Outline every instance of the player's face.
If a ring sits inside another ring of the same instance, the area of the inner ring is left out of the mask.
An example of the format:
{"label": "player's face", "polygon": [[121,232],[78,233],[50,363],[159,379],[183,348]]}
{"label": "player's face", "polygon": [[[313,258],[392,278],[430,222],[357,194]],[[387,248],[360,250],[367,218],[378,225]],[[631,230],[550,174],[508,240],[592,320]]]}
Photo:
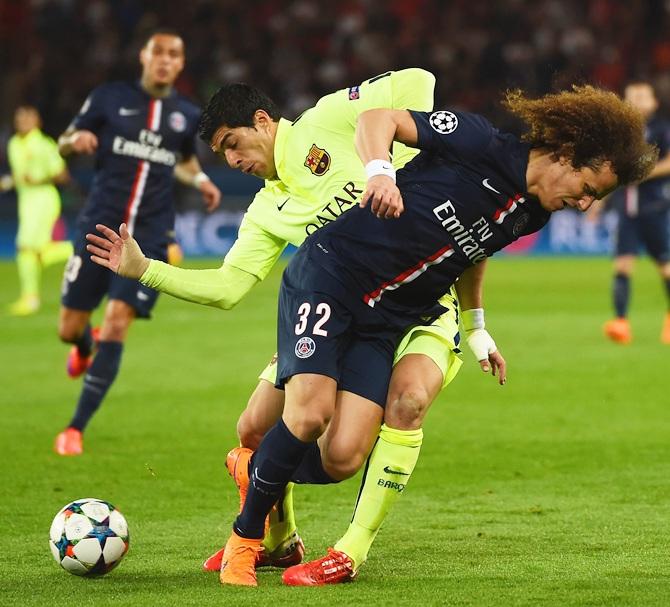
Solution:
{"label": "player's face", "polygon": [[23,135],[38,127],[40,122],[39,114],[34,108],[26,107],[19,107],[16,111],[14,117],[14,123],[15,129],[19,134]]}
{"label": "player's face", "polygon": [[178,36],[167,34],[156,34],[150,38],[140,54],[140,61],[143,67],[142,79],[153,86],[172,86],[184,67],[184,47],[182,39]]}
{"label": "player's face", "polygon": [[212,151],[225,159],[230,167],[263,179],[270,179],[276,177],[276,168],[274,160],[274,131],[271,127],[272,121],[264,110],[258,110],[254,117],[254,127],[239,127],[231,128],[224,125],[215,132],[210,143]]}
{"label": "player's face", "polygon": [[644,83],[635,83],[627,86],[625,90],[625,100],[635,108],[647,119],[651,117],[655,113],[658,108],[658,103],[653,89],[651,85]]}
{"label": "player's face", "polygon": [[597,169],[586,167],[575,169],[565,158],[551,164],[539,180],[537,193],[541,206],[546,210],[552,212],[568,207],[586,211],[597,200],[601,199],[610,192],[617,187],[617,177],[609,163],[605,162]]}

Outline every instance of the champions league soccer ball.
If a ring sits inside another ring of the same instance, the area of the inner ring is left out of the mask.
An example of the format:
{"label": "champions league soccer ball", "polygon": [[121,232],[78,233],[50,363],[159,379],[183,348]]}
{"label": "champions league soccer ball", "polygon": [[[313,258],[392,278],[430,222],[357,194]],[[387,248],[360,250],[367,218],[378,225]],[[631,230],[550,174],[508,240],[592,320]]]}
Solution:
{"label": "champions league soccer ball", "polygon": [[129,548],[129,534],[127,522],[121,513],[111,504],[102,500],[91,498],[85,498],[74,501],[60,510],[53,520],[50,530],[49,546],[56,561],[71,574],[82,576],[97,576],[106,574],[119,563]]}

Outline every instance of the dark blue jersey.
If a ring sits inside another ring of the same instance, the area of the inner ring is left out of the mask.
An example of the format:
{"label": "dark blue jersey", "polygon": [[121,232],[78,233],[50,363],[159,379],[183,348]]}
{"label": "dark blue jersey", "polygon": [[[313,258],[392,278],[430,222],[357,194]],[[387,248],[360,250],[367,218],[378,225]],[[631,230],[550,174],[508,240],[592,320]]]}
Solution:
{"label": "dark blue jersey", "polygon": [[200,112],[198,107],[174,91],[165,98],[153,98],[137,83],[115,82],[98,86],[87,99],[72,123],[71,127],[93,131],[98,138],[95,178],[86,204],[79,218],[81,228],[87,230],[97,222],[117,227],[124,220],[139,242],[166,238],[165,234],[174,227],[173,176],[175,164],[193,155],[195,148],[195,138]]}
{"label": "dark blue jersey", "polygon": [[462,272],[524,235],[538,230],[545,225],[551,214],[527,193],[526,176],[530,147],[511,135],[499,133],[484,117],[468,113],[439,111],[432,113],[411,112],[417,125],[420,154],[397,174],[397,183],[404,199],[405,210],[399,219],[379,220],[367,209],[354,208],[312,235],[306,242],[311,249],[311,258],[345,286],[345,292],[384,312],[397,316],[425,317],[440,313],[441,309],[436,303]]}
{"label": "dark blue jersey", "polygon": [[[663,213],[670,208],[670,176],[665,176],[645,181],[638,185],[629,185],[616,191],[612,196],[611,204],[629,217],[659,213]],[[659,148],[659,159],[665,157],[670,151],[670,122],[659,117],[654,117],[647,123],[646,132],[646,140]]]}

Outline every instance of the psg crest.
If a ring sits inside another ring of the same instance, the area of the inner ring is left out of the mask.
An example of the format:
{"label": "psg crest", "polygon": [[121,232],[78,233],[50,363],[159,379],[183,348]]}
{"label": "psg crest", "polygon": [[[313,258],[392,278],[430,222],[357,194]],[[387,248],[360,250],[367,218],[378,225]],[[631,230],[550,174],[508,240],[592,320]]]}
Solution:
{"label": "psg crest", "polygon": [[168,120],[169,124],[173,131],[178,132],[183,132],[186,127],[186,119],[183,113],[177,111],[173,111],[169,116]]}
{"label": "psg crest", "polygon": [[316,345],[313,339],[309,337],[301,337],[297,342],[295,348],[295,355],[299,358],[303,359],[308,358],[315,352]]}
{"label": "psg crest", "polygon": [[320,176],[326,173],[330,166],[331,158],[325,149],[320,148],[315,144],[312,145],[306,158],[304,164],[315,176]]}

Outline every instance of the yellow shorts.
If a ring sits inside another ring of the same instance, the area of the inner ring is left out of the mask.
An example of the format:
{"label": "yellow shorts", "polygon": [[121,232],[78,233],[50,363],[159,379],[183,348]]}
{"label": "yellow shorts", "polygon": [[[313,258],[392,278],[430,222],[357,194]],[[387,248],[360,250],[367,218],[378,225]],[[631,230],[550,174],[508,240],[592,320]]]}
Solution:
{"label": "yellow shorts", "polygon": [[[413,327],[406,332],[397,347],[394,359],[394,366],[406,355],[411,354],[421,354],[427,356],[437,364],[443,376],[442,388],[446,387],[456,376],[462,364],[462,360],[458,346],[458,310],[455,295],[447,294],[439,301],[449,310],[430,325],[420,325]],[[277,364],[277,354],[275,354],[269,363],[259,376],[259,380],[264,380],[274,384],[276,380]]]}
{"label": "yellow shorts", "polygon": [[51,242],[54,225],[60,215],[60,201],[57,194],[53,195],[49,192],[34,192],[36,193],[25,194],[19,197],[18,211],[19,225],[16,241],[17,248],[26,249],[41,250]]}

